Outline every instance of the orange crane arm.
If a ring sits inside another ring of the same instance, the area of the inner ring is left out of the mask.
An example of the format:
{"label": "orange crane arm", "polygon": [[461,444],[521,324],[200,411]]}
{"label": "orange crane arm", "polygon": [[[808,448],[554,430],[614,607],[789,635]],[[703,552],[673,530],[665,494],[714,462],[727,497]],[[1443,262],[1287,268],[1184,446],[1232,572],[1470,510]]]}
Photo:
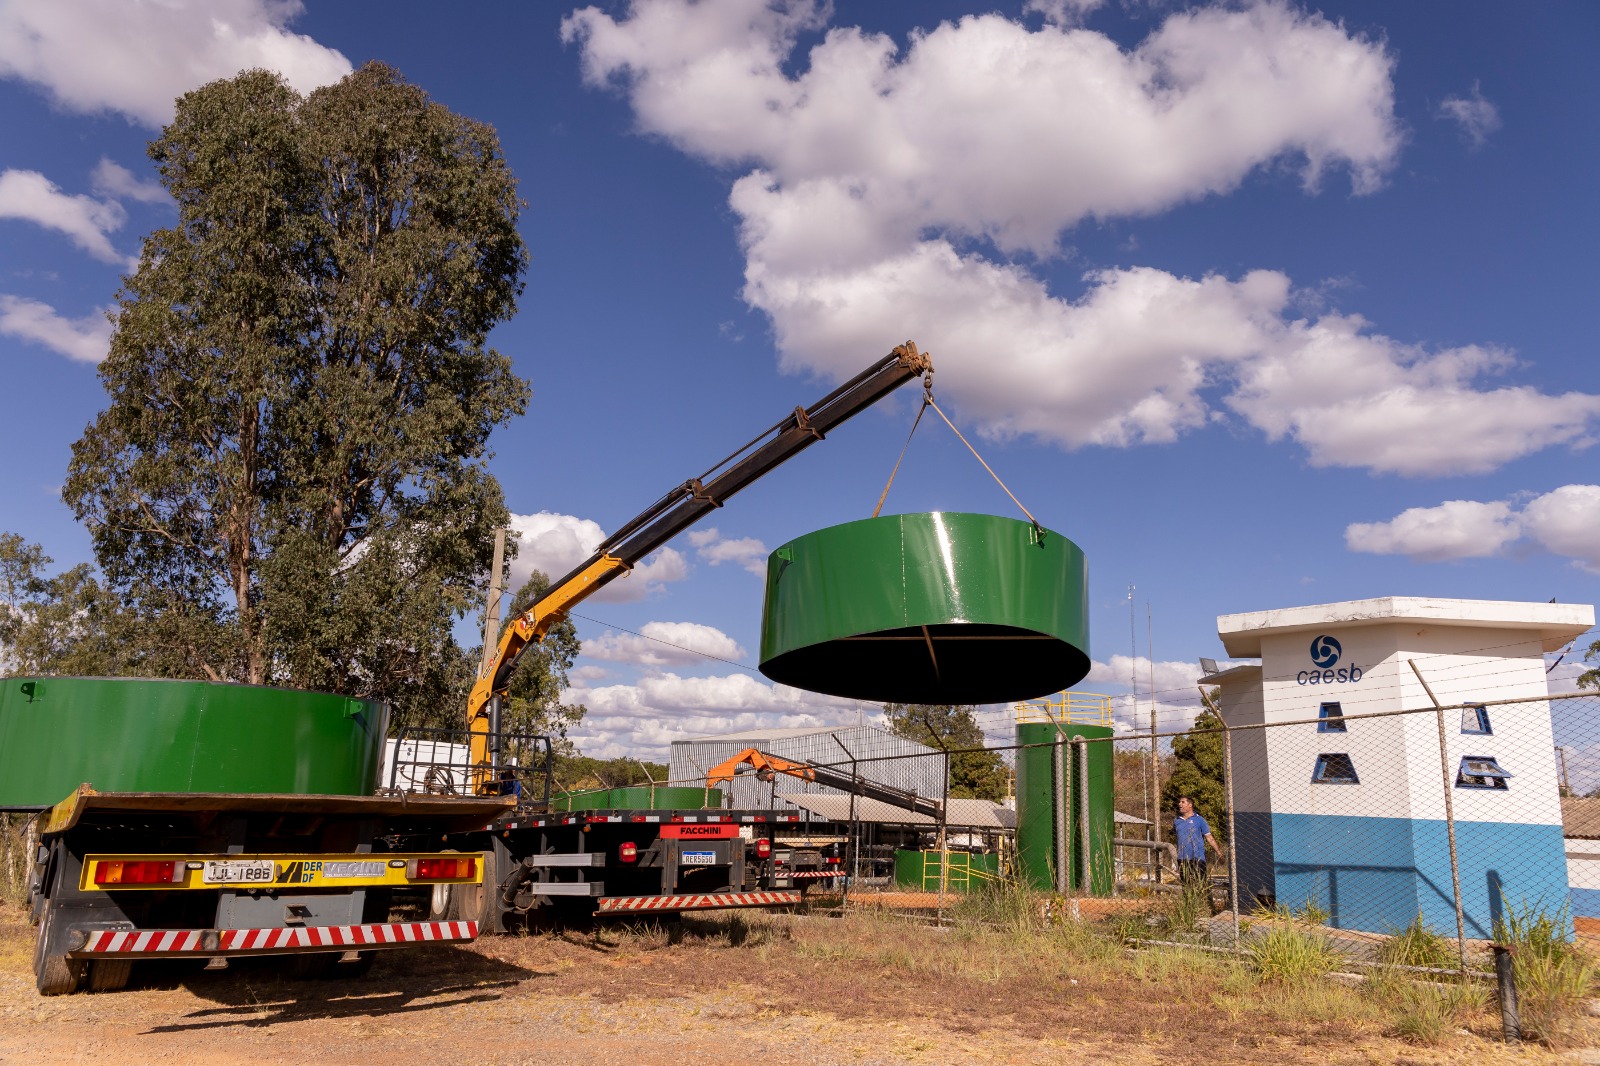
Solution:
{"label": "orange crane arm", "polygon": [[747,748],[714,767],[707,773],[706,786],[709,790],[731,781],[741,766],[750,765],[762,780],[771,780],[774,774],[781,773],[793,776],[809,781],[816,781],[815,769],[806,764],[794,762],[764,753],[755,748]]}

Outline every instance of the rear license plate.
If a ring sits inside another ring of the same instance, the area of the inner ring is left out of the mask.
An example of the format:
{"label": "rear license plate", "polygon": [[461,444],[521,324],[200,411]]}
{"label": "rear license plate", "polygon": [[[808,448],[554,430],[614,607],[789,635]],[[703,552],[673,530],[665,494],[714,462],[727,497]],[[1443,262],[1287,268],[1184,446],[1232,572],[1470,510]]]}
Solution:
{"label": "rear license plate", "polygon": [[209,884],[262,884],[271,883],[274,879],[274,868],[271,860],[226,860],[222,861],[205,861],[202,876],[203,882]]}
{"label": "rear license plate", "polygon": [[681,853],[681,861],[683,865],[711,865],[715,864],[716,853],[712,851],[686,851]]}

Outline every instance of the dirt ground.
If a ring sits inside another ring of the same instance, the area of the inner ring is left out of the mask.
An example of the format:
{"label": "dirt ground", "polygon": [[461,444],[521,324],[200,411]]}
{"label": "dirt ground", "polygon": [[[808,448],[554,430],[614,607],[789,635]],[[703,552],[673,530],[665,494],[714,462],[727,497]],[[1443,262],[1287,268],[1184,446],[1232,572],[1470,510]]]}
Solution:
{"label": "dirt ground", "polygon": [[[439,946],[386,953],[366,978],[295,982],[273,960],[239,960],[226,971],[199,972],[173,964],[144,964],[125,992],[43,999],[34,992],[30,932],[18,907],[0,904],[0,1062],[23,1064],[299,1064],[380,1066],[581,1063],[591,1066],[745,1062],[779,1064],[1112,1063],[1332,1064],[1336,1063],[1571,1062],[1545,1052],[1507,1049],[1484,1034],[1460,1034],[1445,1048],[1419,1048],[1382,1035],[1353,1035],[1310,1018],[1290,1031],[1268,1031],[1247,1016],[1230,1022],[1213,1008],[1205,990],[1157,983],[1050,977],[1031,981],[868,964],[827,948],[824,918],[794,918],[747,940],[628,932],[487,939],[469,947]],[[905,949],[913,955],[926,929],[905,927]]]}

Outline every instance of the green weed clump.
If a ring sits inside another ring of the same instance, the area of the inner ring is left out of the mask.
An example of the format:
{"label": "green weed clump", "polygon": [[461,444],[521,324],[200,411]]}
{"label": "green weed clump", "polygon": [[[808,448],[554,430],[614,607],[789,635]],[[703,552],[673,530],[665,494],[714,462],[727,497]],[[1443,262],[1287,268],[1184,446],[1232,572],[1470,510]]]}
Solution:
{"label": "green weed clump", "polygon": [[1331,912],[1322,906],[1319,897],[1312,896],[1302,906],[1295,916],[1299,920],[1311,925],[1325,925],[1331,917]]}
{"label": "green weed clump", "polygon": [[955,922],[1000,926],[1015,929],[1032,929],[1040,924],[1041,909],[1029,889],[1014,879],[990,879],[982,882],[978,888],[962,896],[949,911]]}
{"label": "green weed clump", "polygon": [[1262,980],[1291,986],[1302,985],[1335,969],[1341,959],[1325,937],[1291,926],[1278,925],[1248,943],[1246,950]]}
{"label": "green weed clump", "polygon": [[1450,968],[1457,962],[1451,943],[1430,927],[1420,914],[1403,930],[1394,934],[1379,947],[1378,960],[1388,965],[1433,968]]}
{"label": "green weed clump", "polygon": [[1513,949],[1513,968],[1523,1035],[1552,1047],[1562,1047],[1582,1040],[1588,1033],[1585,1001],[1600,982],[1600,967],[1594,957],[1569,939],[1570,917],[1565,905],[1552,913],[1539,905],[1509,907],[1504,918],[1496,924],[1495,939]]}
{"label": "green weed clump", "polygon": [[1183,891],[1177,895],[1167,916],[1170,931],[1180,935],[1194,934],[1202,920],[1211,918],[1211,899],[1208,885],[1184,882]]}
{"label": "green weed clump", "polygon": [[1439,1046],[1450,1027],[1452,1018],[1441,996],[1432,995],[1407,997],[1411,1001],[1403,1008],[1395,1026],[1396,1035],[1412,1043],[1433,1046]]}

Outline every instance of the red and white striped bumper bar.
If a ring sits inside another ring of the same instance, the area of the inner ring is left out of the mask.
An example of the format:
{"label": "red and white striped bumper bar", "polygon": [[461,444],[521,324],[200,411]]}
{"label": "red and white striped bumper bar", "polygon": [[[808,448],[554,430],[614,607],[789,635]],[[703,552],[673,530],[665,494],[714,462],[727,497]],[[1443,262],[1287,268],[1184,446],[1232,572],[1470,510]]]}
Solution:
{"label": "red and white striped bumper bar", "polygon": [[478,923],[469,921],[365,924],[361,925],[251,929],[200,930],[88,931],[83,944],[67,952],[74,957],[134,954],[146,956],[201,956],[265,954],[325,950],[361,950],[401,947],[422,943],[471,941],[478,936]]}
{"label": "red and white striped bumper bar", "polygon": [[835,878],[844,876],[844,870],[835,870],[831,871],[824,871],[778,872],[775,876],[780,878],[801,879],[812,879]]}
{"label": "red and white striped bumper bar", "polygon": [[784,905],[799,904],[802,895],[797,891],[762,891],[756,892],[654,896],[632,896],[600,897],[598,911],[602,913],[685,910]]}

